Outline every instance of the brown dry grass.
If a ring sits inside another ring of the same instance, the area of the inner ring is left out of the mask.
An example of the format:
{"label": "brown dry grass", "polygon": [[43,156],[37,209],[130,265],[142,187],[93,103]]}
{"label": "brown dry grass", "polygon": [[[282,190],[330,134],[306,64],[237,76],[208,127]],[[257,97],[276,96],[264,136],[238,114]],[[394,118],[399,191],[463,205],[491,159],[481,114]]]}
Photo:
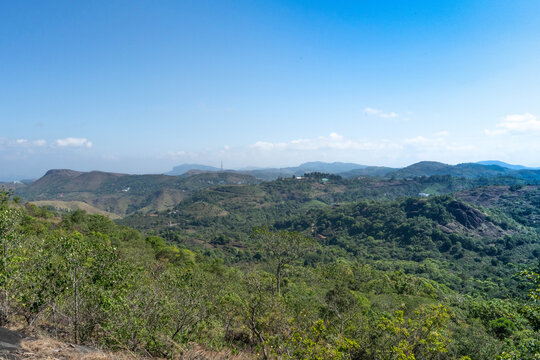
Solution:
{"label": "brown dry grass", "polygon": [[[146,357],[132,352],[126,349],[124,351],[112,352],[86,346],[76,345],[51,338],[45,334],[38,332],[30,332],[35,336],[29,336],[27,332],[19,328],[14,328],[8,329],[2,328],[7,335],[4,334],[5,339],[1,339],[16,347],[16,348],[6,354],[7,358],[0,354],[0,360],[9,359],[50,360],[104,360],[108,359],[113,360],[157,360],[160,358],[150,357]],[[226,349],[218,351],[208,349],[196,344],[192,344],[187,347],[177,347],[181,354],[173,358],[176,360],[252,360],[257,357],[248,352],[233,353],[230,349]]]}
{"label": "brown dry grass", "polygon": [[105,216],[111,219],[119,219],[122,217],[120,215],[105,211],[82,201],[71,201],[49,200],[43,200],[39,201],[32,201],[31,203],[37,206],[51,206],[55,208],[60,210],[64,210],[73,211],[78,209],[86,211],[89,214],[97,214]]}
{"label": "brown dry grass", "polygon": [[[132,353],[110,352],[95,349],[66,343],[46,337],[33,338],[24,339],[21,343],[22,350],[16,351],[16,356],[21,359],[38,360],[137,360],[150,359]],[[186,351],[176,359],[181,360],[251,360],[255,359],[252,355],[244,353],[238,354],[234,354],[229,350],[213,351],[205,349],[199,346],[196,346],[191,349]]]}
{"label": "brown dry grass", "polygon": [[126,360],[143,359],[129,354],[106,352],[85,347],[68,344],[49,338],[43,337],[35,339],[26,339],[21,342],[22,351],[19,351],[19,355],[22,359],[39,360],[73,360],[77,359],[84,360],[105,360],[109,359],[114,360]]}

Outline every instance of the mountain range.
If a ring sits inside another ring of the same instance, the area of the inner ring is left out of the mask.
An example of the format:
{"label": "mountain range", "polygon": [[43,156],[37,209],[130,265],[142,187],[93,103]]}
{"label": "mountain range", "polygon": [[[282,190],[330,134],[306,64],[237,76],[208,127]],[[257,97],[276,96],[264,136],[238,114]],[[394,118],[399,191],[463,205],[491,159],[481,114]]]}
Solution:
{"label": "mountain range", "polygon": [[496,160],[488,160],[486,161],[481,161],[477,162],[478,164],[485,165],[495,165],[515,170],[540,170],[540,167],[528,167],[521,165],[515,165]]}
{"label": "mountain range", "polygon": [[[475,163],[465,163],[452,165],[431,161],[422,161],[403,168],[395,168],[380,166],[369,166],[352,163],[335,162],[331,163],[321,162],[307,162],[295,167],[247,169],[241,170],[226,170],[230,172],[238,172],[250,175],[262,180],[272,180],[282,177],[301,176],[306,173],[315,172],[327,173],[339,175],[345,178],[364,177],[387,177],[406,178],[422,176],[448,175],[456,177],[474,178],[500,176],[510,176],[530,180],[538,179],[540,175],[540,168],[532,168],[519,165],[508,164],[500,161],[483,161]],[[176,167],[166,175],[183,175],[195,171],[220,171],[214,167],[196,164],[185,164]]]}
{"label": "mountain range", "polygon": [[[226,169],[230,172],[239,172],[249,174],[263,180],[272,180],[281,177],[289,177],[295,175],[303,175],[304,173],[315,172],[320,172],[336,174],[359,169],[371,168],[370,167],[353,163],[333,162],[334,163],[318,162],[307,162],[295,167],[273,168],[248,168],[236,170]],[[220,171],[220,169],[212,166],[197,164],[181,164],[183,165],[176,166],[170,171],[164,174],[177,176],[191,173],[194,171]]]}
{"label": "mountain range", "polygon": [[[511,165],[505,167],[495,164],[466,163],[455,165],[449,165],[437,162],[423,161],[400,169],[385,167],[368,166],[351,163],[340,163],[308,162],[295,167],[260,169],[238,171],[234,170],[220,171],[217,168],[193,164],[187,164],[176,167],[169,174],[147,175],[132,175],[99,171],[83,172],[65,169],[50,170],[42,177],[32,183],[5,183],[0,185],[12,189],[24,201],[30,201],[67,210],[75,208],[84,208],[87,212],[104,214],[112,217],[121,217],[135,213],[149,213],[171,209],[186,198],[192,196],[202,189],[230,185],[254,185],[279,178],[285,179],[312,173],[320,173],[319,179],[326,173],[339,175],[344,180],[338,184],[329,184],[322,190],[314,182],[308,192],[320,194],[315,196],[293,191],[290,184],[283,189],[292,198],[304,197],[308,199],[320,197],[325,192],[342,194],[329,202],[353,200],[358,193],[370,197],[393,196],[412,196],[422,192],[435,194],[451,192],[481,182],[493,184],[498,183],[510,185],[515,184],[538,183],[540,179],[540,170]],[[278,182],[278,187],[284,185]]]}

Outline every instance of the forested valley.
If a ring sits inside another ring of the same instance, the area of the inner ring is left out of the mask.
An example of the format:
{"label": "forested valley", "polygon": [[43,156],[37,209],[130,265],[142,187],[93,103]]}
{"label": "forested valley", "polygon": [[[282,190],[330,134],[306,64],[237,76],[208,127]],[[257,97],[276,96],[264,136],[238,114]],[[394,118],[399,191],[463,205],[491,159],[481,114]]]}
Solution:
{"label": "forested valley", "polygon": [[540,358],[540,274],[540,186],[534,182],[506,177],[470,179],[446,176],[418,177],[407,179],[346,179],[330,174],[310,173],[301,178],[281,178],[271,181],[216,184],[194,187],[172,207],[135,212],[114,221],[103,215],[36,206],[6,189],[0,191],[0,326],[17,324],[65,341],[129,353],[134,356],[179,359],[195,348],[222,354],[222,358],[239,359],[535,359]]}

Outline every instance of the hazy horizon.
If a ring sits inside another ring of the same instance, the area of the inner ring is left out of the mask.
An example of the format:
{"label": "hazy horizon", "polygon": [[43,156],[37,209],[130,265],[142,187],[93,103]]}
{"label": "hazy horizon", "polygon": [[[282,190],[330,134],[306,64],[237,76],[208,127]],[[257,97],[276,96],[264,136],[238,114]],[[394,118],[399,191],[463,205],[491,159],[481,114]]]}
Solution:
{"label": "hazy horizon", "polygon": [[[172,171],[176,166],[187,165],[200,165],[213,167],[217,169],[221,169],[221,163],[216,165],[195,163],[187,164],[189,163],[182,163],[162,171],[150,172],[139,172],[119,171],[116,169],[101,169],[97,168],[93,169],[63,168],[50,168],[41,173],[34,176],[18,177],[14,177],[4,176],[4,178],[0,178],[0,182],[11,182],[23,180],[35,180],[45,175],[50,170],[71,170],[84,172],[98,171],[116,173],[122,173],[136,175],[167,174],[166,173]],[[316,160],[282,166],[256,166],[234,167],[226,167],[224,164],[223,171],[245,171],[256,170],[281,169],[300,166],[306,163],[321,162],[317,160]],[[364,164],[352,162],[346,162],[362,166],[376,166],[398,168],[403,168],[414,164],[416,163],[411,163],[399,166],[390,166],[383,164]],[[530,168],[536,169],[540,167],[531,166],[520,164],[514,164],[506,163],[509,165],[521,165]],[[345,163],[338,161],[324,161],[323,163],[329,164],[332,163]],[[462,163],[443,163],[449,165],[457,165]],[[483,161],[500,161],[491,159],[489,160],[480,160]],[[424,161],[435,161],[433,160],[421,160]],[[465,162],[468,163],[478,163],[476,162]]]}

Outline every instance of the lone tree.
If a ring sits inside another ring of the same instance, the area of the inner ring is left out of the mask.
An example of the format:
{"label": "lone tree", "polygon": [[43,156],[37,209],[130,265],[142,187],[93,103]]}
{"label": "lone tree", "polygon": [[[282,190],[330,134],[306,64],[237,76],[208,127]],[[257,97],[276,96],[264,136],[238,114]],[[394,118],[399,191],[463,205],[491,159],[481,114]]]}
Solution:
{"label": "lone tree", "polygon": [[297,232],[281,231],[273,232],[265,227],[254,230],[254,235],[262,244],[262,249],[274,263],[275,268],[276,286],[276,294],[281,297],[281,283],[284,276],[283,271],[286,266],[293,263],[302,257],[310,250],[314,247],[315,241]]}

